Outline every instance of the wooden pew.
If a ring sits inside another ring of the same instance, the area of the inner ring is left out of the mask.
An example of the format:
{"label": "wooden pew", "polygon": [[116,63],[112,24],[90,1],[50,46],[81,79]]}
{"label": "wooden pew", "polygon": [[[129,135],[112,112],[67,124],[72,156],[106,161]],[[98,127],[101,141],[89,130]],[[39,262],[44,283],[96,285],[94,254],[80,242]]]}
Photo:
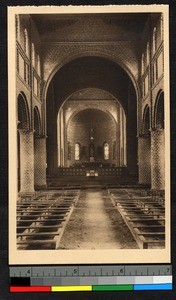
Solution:
{"label": "wooden pew", "polygon": [[165,241],[165,208],[163,204],[156,201],[150,196],[141,196],[138,190],[138,195],[135,194],[135,191],[130,193],[126,194],[121,191],[115,190],[116,191],[110,190],[109,194],[113,203],[117,208],[125,222],[131,232],[139,247],[147,249],[148,248],[164,247]]}

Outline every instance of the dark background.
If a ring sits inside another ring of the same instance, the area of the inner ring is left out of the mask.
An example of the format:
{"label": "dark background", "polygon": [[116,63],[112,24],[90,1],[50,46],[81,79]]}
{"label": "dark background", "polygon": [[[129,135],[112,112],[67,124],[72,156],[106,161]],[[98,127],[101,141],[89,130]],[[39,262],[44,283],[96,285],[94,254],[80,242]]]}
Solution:
{"label": "dark background", "polygon": [[[172,237],[172,262],[174,279],[176,278],[176,204],[176,190],[176,164],[175,160],[176,146],[176,133],[175,129],[176,117],[176,0],[160,1],[151,1],[147,0],[139,1],[125,1],[121,0],[117,1],[109,0],[92,1],[58,0],[32,0],[1,0],[0,5],[0,188],[1,192],[0,203],[0,300],[36,299],[40,300],[59,299],[85,300],[89,299],[94,300],[104,299],[109,300],[117,299],[122,300],[147,300],[151,299],[162,300],[176,300],[176,286],[175,279],[173,284],[174,288],[173,291],[162,291],[126,292],[77,292],[73,293],[69,292],[63,293],[29,293],[9,294],[9,283],[8,250],[8,99],[7,60],[7,6],[28,5],[88,5],[129,4],[169,4],[170,15],[169,20],[170,24],[170,90],[171,120],[171,179],[172,183],[171,190]],[[10,101],[14,101],[13,99],[9,99]]]}

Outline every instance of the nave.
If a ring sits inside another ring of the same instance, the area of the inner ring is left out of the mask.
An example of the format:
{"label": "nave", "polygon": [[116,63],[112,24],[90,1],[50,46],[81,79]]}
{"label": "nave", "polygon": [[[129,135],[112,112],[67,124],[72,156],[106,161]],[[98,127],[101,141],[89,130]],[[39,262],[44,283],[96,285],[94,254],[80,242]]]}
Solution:
{"label": "nave", "polygon": [[[169,154],[164,152],[169,144],[169,114],[169,98],[168,91],[165,87],[168,77],[164,71],[164,47],[166,47],[164,33],[164,15],[160,13],[118,13],[72,14],[24,14],[16,15],[16,115],[17,126],[13,126],[16,133],[12,134],[9,140],[16,140],[15,152],[11,155],[18,161],[10,166],[17,175],[10,190],[15,191],[11,201],[17,205],[17,248],[26,250],[65,249],[114,249],[165,248],[165,207],[169,208]],[[167,209],[167,230],[169,234],[169,213]],[[166,204],[164,200],[166,194]]]}
{"label": "nave", "polygon": [[164,196],[162,193],[153,193],[148,189],[140,188],[136,186],[130,187],[122,187],[110,188],[97,182],[89,183],[78,186],[59,186],[57,190],[41,191],[36,192],[34,196],[27,199],[19,198],[17,206],[17,241],[18,249],[34,250],[57,249],[76,249],[80,250],[97,249],[130,249],[163,248],[165,245],[165,219]]}

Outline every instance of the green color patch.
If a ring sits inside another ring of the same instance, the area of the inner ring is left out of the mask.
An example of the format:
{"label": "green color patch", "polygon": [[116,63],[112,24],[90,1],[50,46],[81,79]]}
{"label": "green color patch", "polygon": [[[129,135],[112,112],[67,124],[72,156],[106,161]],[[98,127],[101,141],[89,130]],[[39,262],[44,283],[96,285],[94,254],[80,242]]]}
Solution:
{"label": "green color patch", "polygon": [[125,291],[130,291],[134,290],[134,289],[133,285],[95,285],[92,287],[92,291],[123,291],[127,290]]}

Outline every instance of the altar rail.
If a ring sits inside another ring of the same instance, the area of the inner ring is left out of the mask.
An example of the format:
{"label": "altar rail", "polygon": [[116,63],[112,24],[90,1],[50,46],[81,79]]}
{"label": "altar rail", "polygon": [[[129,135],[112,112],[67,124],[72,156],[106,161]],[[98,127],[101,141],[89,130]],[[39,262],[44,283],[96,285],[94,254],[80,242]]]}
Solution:
{"label": "altar rail", "polygon": [[91,170],[93,170],[98,173],[98,176],[110,176],[121,177],[125,177],[128,175],[127,168],[125,167],[118,167],[100,168],[92,168],[94,167],[88,168],[86,167],[82,168],[71,167],[67,168],[58,168],[58,172],[57,174],[61,176],[86,176],[87,172]]}

